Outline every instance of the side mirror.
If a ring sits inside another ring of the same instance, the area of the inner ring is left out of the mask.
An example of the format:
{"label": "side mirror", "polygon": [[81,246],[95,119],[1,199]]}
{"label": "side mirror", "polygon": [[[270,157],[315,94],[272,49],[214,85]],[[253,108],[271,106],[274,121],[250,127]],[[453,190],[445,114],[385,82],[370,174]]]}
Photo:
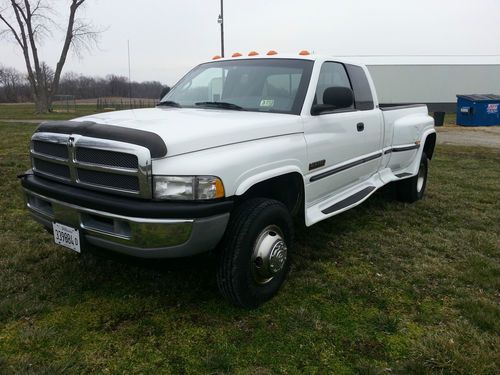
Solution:
{"label": "side mirror", "polygon": [[352,106],[354,102],[354,97],[353,92],[350,88],[344,87],[330,87],[325,90],[323,96],[323,103],[325,104],[314,105],[312,109],[312,114],[320,114],[323,112],[332,111],[334,110],[348,108]]}

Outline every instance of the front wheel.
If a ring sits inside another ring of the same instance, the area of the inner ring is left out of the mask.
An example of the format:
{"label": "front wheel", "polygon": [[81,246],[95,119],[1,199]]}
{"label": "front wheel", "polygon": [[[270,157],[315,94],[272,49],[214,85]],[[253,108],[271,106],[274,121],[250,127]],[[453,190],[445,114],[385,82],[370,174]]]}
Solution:
{"label": "front wheel", "polygon": [[422,154],[417,175],[407,179],[398,182],[397,188],[398,198],[402,201],[412,203],[423,198],[427,182],[428,168],[428,160],[426,154],[422,152]]}
{"label": "front wheel", "polygon": [[246,308],[255,308],[272,298],[279,290],[289,272],[290,258],[289,252],[293,238],[293,226],[289,210],[280,202],[269,199],[251,199],[240,206],[233,212],[222,244],[217,273],[217,282],[221,294],[234,305]]}

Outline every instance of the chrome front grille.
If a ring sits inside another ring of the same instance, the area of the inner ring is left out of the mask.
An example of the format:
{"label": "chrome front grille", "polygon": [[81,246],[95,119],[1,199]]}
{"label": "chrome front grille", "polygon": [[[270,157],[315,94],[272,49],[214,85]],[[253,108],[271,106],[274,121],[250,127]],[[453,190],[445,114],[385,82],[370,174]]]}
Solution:
{"label": "chrome front grille", "polygon": [[43,133],[35,133],[32,138],[31,145],[31,154],[33,170],[35,174],[51,179],[93,189],[146,198],[151,198],[152,193],[151,184],[151,159],[149,149],[142,146],[123,142],[87,137],[75,134]]}
{"label": "chrome front grille", "polygon": [[65,179],[69,181],[70,179],[70,170],[68,166],[63,164],[53,163],[42,159],[34,158],[33,161],[33,168],[37,171],[47,174],[53,175]]}
{"label": "chrome front grille", "polygon": [[67,145],[63,144],[43,142],[34,140],[33,143],[33,150],[38,153],[44,154],[50,156],[54,156],[59,158],[68,159],[68,150]]}
{"label": "chrome front grille", "polygon": [[84,169],[78,168],[77,171],[78,180],[90,184],[104,186],[113,187],[117,189],[124,189],[132,191],[139,191],[140,188],[138,179],[136,176],[120,175],[115,175],[105,172],[101,172],[93,170]]}
{"label": "chrome front grille", "polygon": [[96,149],[87,148],[83,147],[78,147],[76,150],[76,159],[79,161],[111,166],[125,168],[130,168],[134,169],[138,168],[138,160],[136,155],[124,153],[114,152]]}

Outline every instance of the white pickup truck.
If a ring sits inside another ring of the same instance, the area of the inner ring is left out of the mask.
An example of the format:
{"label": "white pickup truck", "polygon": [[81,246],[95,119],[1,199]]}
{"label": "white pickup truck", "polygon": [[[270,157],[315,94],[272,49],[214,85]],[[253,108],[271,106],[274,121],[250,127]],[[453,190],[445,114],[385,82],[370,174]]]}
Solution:
{"label": "white pickup truck", "polygon": [[179,81],[155,108],[110,112],[64,121],[44,122],[33,134],[30,146],[32,169],[21,176],[27,206],[33,217],[54,233],[55,242],[79,252],[89,245],[143,258],[165,258],[184,257],[211,251],[218,257],[217,281],[222,295],[235,305],[250,308],[258,306],[275,295],[287,276],[293,239],[292,215],[298,215],[309,226],[347,210],[361,203],[382,186],[395,182],[400,199],[411,202],[422,198],[426,186],[428,159],[432,159],[436,138],[434,123],[425,106],[387,107],[379,105],[372,80],[362,64],[314,55],[285,56],[272,55],[218,59],[198,65]]}

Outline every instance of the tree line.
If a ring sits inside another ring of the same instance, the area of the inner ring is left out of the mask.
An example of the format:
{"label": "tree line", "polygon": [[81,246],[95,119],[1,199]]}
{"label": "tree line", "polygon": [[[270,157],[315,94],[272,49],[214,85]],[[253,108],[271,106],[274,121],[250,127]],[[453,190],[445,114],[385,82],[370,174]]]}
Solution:
{"label": "tree line", "polygon": [[[95,77],[78,74],[73,72],[69,72],[62,75],[59,84],[58,90],[56,94],[63,95],[72,95],[77,99],[89,99],[103,97],[128,97],[130,88],[131,96],[135,98],[147,98],[158,99],[166,86],[158,81],[149,81],[139,82],[133,81],[129,84],[127,77],[111,74],[104,77]],[[0,102],[14,103],[34,101],[31,87],[26,75],[13,68],[0,66]],[[47,79],[51,80],[51,73],[49,68],[45,67],[43,74],[48,75]]]}
{"label": "tree line", "polygon": [[[0,22],[4,27],[0,32],[1,36],[8,36],[13,43],[17,46],[24,59],[26,68],[26,78],[30,85],[32,98],[35,103],[37,113],[46,113],[51,110],[53,97],[59,90],[59,85],[64,65],[70,50],[78,54],[85,50],[91,50],[97,43],[101,31],[96,28],[88,21],[76,15],[87,0],[65,0],[67,12],[67,22],[66,27],[57,26],[56,20],[56,12],[53,6],[54,2],[50,0],[11,0],[0,3]],[[41,60],[39,50],[41,40],[48,36],[52,36],[56,30],[64,34],[59,57],[55,67],[51,68]]]}

